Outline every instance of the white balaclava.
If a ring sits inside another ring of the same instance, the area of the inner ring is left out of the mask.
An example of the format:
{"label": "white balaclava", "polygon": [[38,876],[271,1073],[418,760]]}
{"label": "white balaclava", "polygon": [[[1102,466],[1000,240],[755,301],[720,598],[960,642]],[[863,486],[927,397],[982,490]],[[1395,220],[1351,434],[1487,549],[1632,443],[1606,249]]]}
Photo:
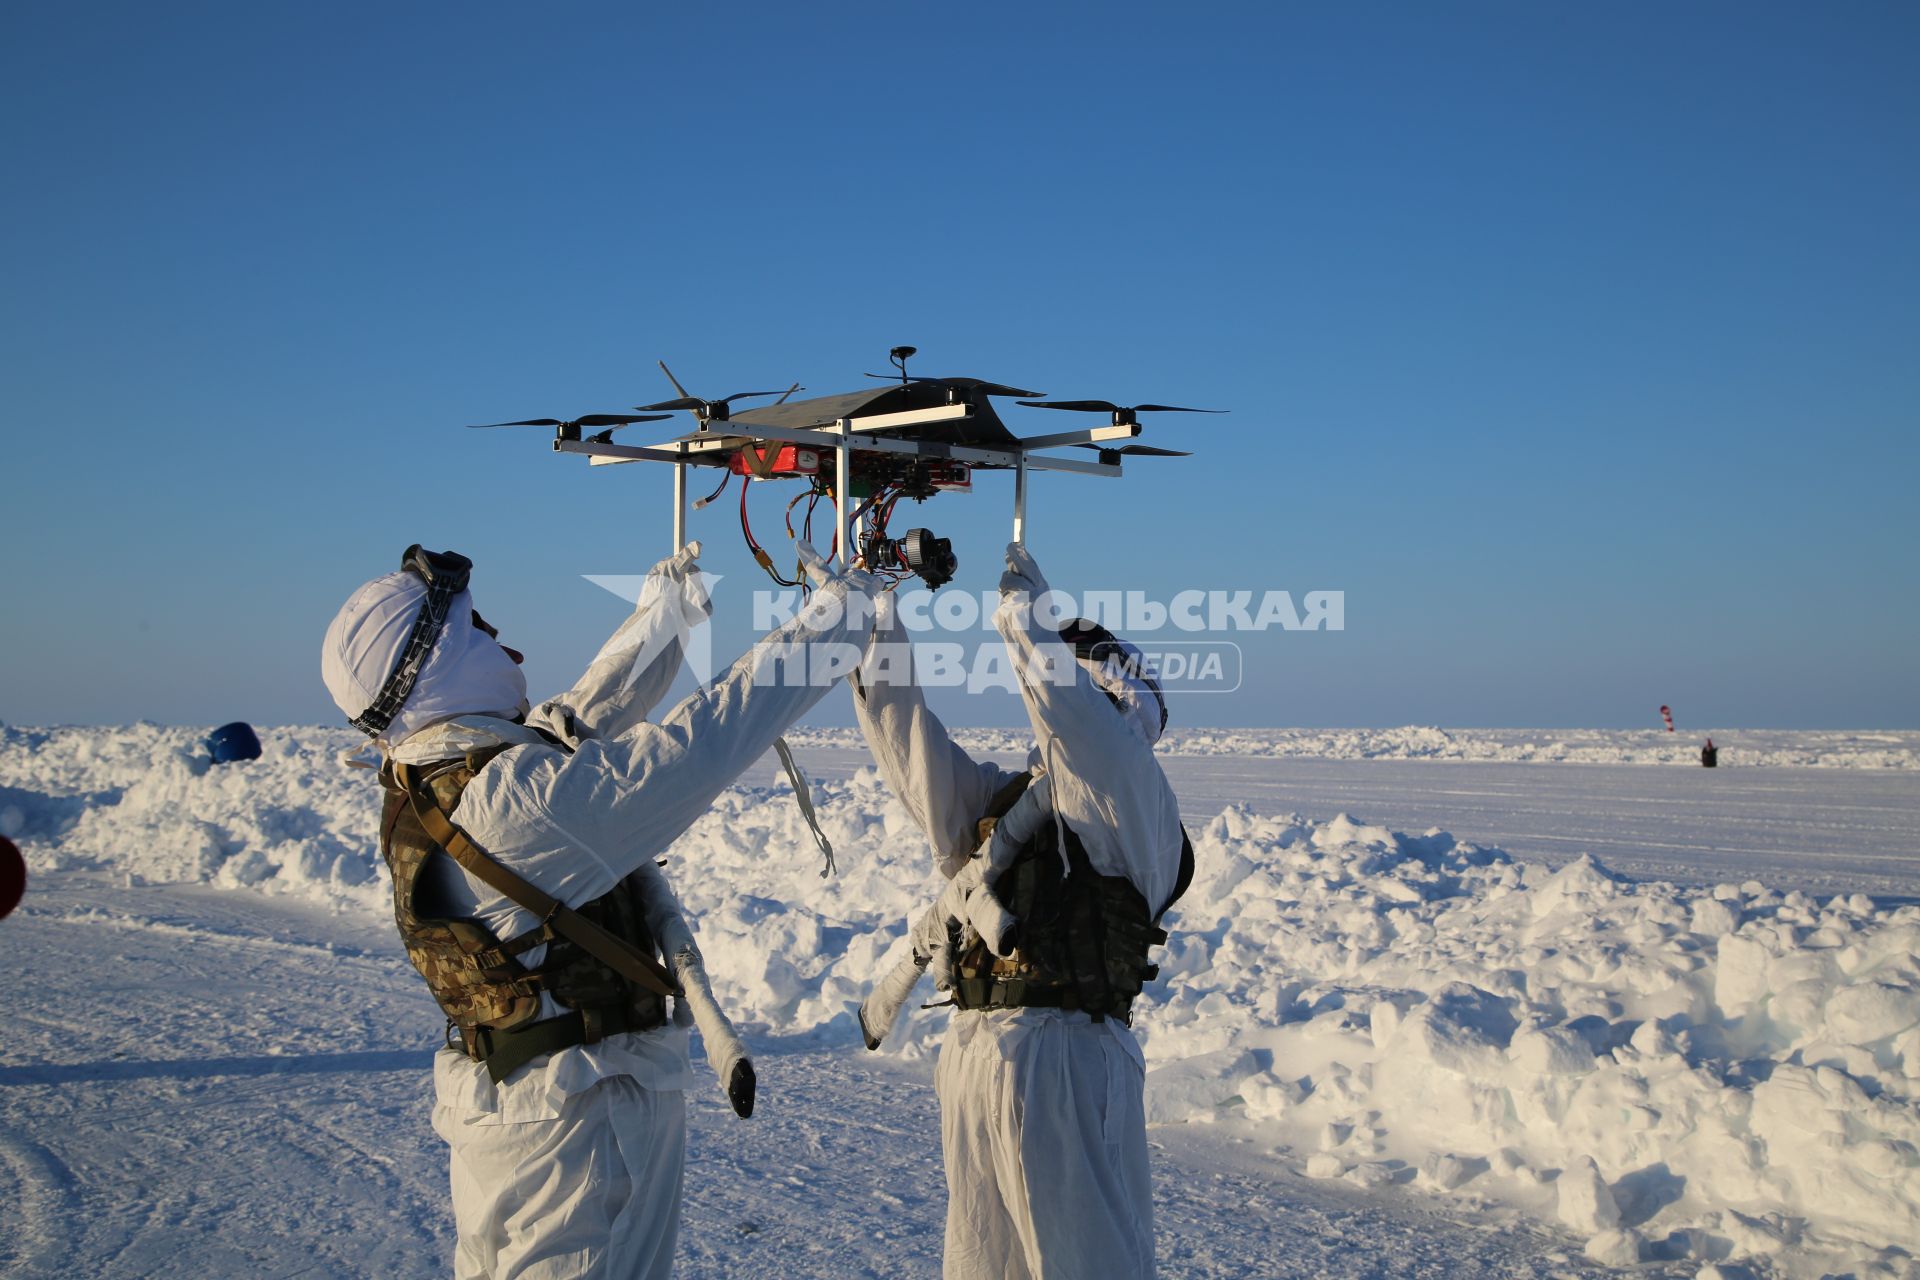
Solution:
{"label": "white balaclava", "polygon": [[[376,741],[385,749],[432,724],[467,713],[512,718],[528,710],[526,683],[520,668],[494,639],[474,626],[471,592],[464,590],[450,600],[443,629],[400,710]],[[323,645],[322,675],[334,702],[351,720],[372,706],[400,659],[429,588],[419,575],[403,570],[372,580],[356,590],[330,623]]]}

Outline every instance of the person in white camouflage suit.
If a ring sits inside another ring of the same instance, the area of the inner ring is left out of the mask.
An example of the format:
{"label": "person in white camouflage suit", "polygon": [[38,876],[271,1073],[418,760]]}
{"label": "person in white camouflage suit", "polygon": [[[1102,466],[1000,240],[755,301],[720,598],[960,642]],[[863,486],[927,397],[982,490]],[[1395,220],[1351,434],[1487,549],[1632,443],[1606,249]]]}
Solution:
{"label": "person in white camouflage suit", "polygon": [[[802,614],[656,722],[646,718],[682,667],[686,632],[710,611],[692,546],[653,568],[636,607],[569,691],[531,708],[517,661],[473,610],[463,557],[408,550],[407,567],[361,586],[329,626],[321,665],[332,698],[379,746],[390,791],[382,844],[396,870],[396,919],[460,1039],[436,1055],[434,1129],[448,1144],[457,1236],[457,1277],[666,1278],[672,1266],[680,1209],[689,1054],[683,1016],[663,1017],[667,992],[703,990],[696,948],[655,860],[832,685],[817,673],[851,667],[869,634],[877,580],[858,569],[832,575],[810,548],[802,553],[818,589]],[[752,1072],[723,1028],[707,1044],[737,1109],[751,1111]],[[627,946],[600,953],[575,938],[597,929]]]}

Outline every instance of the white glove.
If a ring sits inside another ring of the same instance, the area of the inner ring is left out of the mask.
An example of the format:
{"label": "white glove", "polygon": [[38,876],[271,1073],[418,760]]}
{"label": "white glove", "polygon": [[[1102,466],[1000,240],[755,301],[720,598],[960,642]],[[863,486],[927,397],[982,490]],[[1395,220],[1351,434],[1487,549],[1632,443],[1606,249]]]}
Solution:
{"label": "white glove", "polygon": [[974,858],[967,862],[949,881],[935,907],[921,918],[913,929],[915,949],[922,954],[932,953],[948,941],[948,921],[958,921],[972,928],[985,942],[994,955],[1003,956],[1012,948],[1016,920],[996,898],[986,884],[989,867],[984,859]]}
{"label": "white glove", "polygon": [[696,560],[702,552],[702,544],[696,539],[685,544],[679,551],[655,564],[649,573],[675,580],[681,580],[698,571]]}
{"label": "white glove", "polygon": [[985,868],[977,858],[969,861],[948,881],[936,903],[918,918],[910,931],[914,953],[924,956],[932,954],[948,942],[948,921],[967,919],[966,907],[968,896],[982,886],[982,878]]}
{"label": "white glove", "polygon": [[697,559],[702,551],[702,545],[697,539],[690,542],[677,553],[660,564],[656,569],[679,588],[682,614],[690,624],[695,625],[712,616],[713,606],[707,575],[698,566]]}
{"label": "white glove", "polygon": [[1047,592],[1049,588],[1034,559],[1023,544],[1009,543],[1006,552],[1006,568],[998,585],[1003,598],[1017,592],[1024,591],[1032,598],[1037,598]]}
{"label": "white glove", "polygon": [[835,571],[808,541],[801,539],[795,543],[800,566],[816,589],[828,587],[835,582],[845,583],[850,594],[856,591],[871,598],[877,595],[881,584],[877,577],[864,569],[848,567]]}
{"label": "white glove", "polygon": [[834,577],[832,569],[816,549],[806,539],[801,539],[795,544],[800,566],[816,588],[826,587]]}

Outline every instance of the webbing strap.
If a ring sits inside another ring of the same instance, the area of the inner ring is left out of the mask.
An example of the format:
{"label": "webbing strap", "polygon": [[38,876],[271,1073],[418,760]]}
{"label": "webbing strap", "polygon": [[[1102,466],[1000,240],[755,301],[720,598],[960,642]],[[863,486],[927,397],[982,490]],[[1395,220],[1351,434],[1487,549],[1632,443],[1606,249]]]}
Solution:
{"label": "webbing strap", "polygon": [[466,871],[519,906],[535,914],[541,921],[629,980],[658,995],[679,997],[683,994],[671,974],[657,960],[583,916],[488,855],[452,824],[411,766],[396,762],[393,769],[427,835]]}
{"label": "webbing strap", "polygon": [[537,1057],[577,1045],[590,1044],[619,1032],[651,1029],[648,1025],[633,1019],[626,1010],[616,1007],[599,1010],[576,1010],[514,1030],[498,1030],[479,1026],[461,1031],[462,1047],[469,1056],[484,1064],[491,1079],[498,1084],[520,1066]]}
{"label": "webbing strap", "polygon": [[738,451],[751,475],[761,479],[766,479],[772,476],[783,445],[776,441],[768,441],[758,451],[750,442]]}
{"label": "webbing strap", "polygon": [[356,727],[375,739],[387,729],[410,695],[416,680],[443,629],[451,601],[458,592],[454,581],[444,577],[431,583],[416,617],[400,659],[372,704],[351,721]]}
{"label": "webbing strap", "polygon": [[1033,982],[1018,978],[958,978],[952,985],[952,1004],[964,1011],[987,1009],[1031,1007],[1077,1009],[1081,1006],[1077,992],[1073,987]]}
{"label": "webbing strap", "polygon": [[826,861],[820,878],[826,878],[837,870],[832,844],[820,827],[812,801],[810,783],[798,765],[784,737],[774,739],[773,747],[793,786],[799,808]]}

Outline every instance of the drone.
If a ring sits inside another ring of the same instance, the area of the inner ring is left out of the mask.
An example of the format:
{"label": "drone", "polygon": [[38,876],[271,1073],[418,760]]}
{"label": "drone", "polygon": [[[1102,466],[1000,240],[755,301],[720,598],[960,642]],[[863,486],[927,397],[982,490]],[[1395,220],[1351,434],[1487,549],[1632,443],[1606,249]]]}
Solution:
{"label": "drone", "polygon": [[[745,545],[777,585],[806,587],[806,574],[783,575],[752,530],[747,494],[758,482],[797,481],[798,491],[786,506],[787,535],[811,539],[815,507],[830,502],[834,521],[828,558],[861,559],[869,570],[901,582],[914,575],[934,590],[952,579],[959,565],[949,540],[917,527],[896,538],[887,530],[895,507],[903,497],[920,503],[946,492],[970,493],[976,471],[1011,470],[1014,474],[1013,542],[1025,541],[1028,473],[1035,470],[1118,478],[1128,457],[1189,457],[1189,452],[1131,442],[1142,432],[1140,413],[1226,413],[1157,403],[1122,406],[1103,400],[1047,400],[1041,392],[972,377],[928,377],[907,371],[916,347],[896,346],[888,352],[893,374],[866,374],[878,384],[847,392],[797,400],[798,382],[781,391],[748,391],[713,399],[691,395],[661,360],[658,364],[678,395],[622,414],[592,414],[573,419],[536,418],[479,427],[552,427],[556,452],[585,455],[594,466],[650,461],[674,466],[673,543],[676,551],[687,543],[688,469],[702,466],[722,472],[714,491],[690,505],[697,510],[717,501],[736,477],[740,483],[739,516]],[[998,415],[996,397],[1037,409],[1107,415],[1105,425],[1031,436],[1016,435]],[[692,415],[695,429],[662,443],[637,447],[613,442],[613,433],[635,423],[664,420],[683,410]],[[1095,452],[1094,460],[1055,452],[1069,447]],[[772,403],[736,406],[736,402],[770,398]]]}

